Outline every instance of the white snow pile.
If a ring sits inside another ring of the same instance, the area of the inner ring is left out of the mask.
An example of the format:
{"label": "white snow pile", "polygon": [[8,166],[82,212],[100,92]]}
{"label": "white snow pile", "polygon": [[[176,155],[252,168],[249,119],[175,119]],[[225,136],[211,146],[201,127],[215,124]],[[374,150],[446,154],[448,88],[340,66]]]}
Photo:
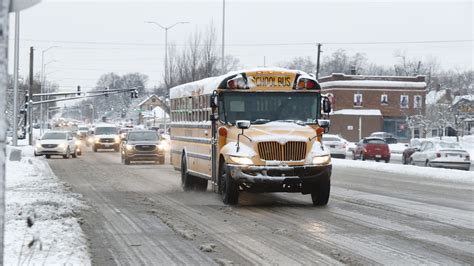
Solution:
{"label": "white snow pile", "polygon": [[466,183],[474,186],[474,172],[450,169],[435,168],[416,166],[408,165],[390,164],[377,162],[352,160],[336,159],[332,158],[333,167],[346,167],[370,170],[397,174],[405,176],[405,175],[431,179],[449,180],[460,183]]}
{"label": "white snow pile", "polygon": [[[21,265],[25,264],[42,265],[56,264],[61,265],[91,265],[90,258],[86,239],[81,230],[78,212],[87,207],[79,194],[70,192],[65,184],[61,183],[54,174],[45,160],[33,157],[33,150],[31,146],[20,147],[22,154],[22,161],[6,161],[6,200],[5,233],[5,244],[4,259],[5,265]],[[8,152],[12,149],[7,147]]]}

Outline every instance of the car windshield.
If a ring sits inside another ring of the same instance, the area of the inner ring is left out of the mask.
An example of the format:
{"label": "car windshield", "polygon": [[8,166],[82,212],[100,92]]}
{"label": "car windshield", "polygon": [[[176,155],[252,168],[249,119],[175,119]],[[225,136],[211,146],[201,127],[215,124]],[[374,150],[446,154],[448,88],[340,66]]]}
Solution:
{"label": "car windshield", "polygon": [[95,130],[95,134],[98,135],[115,134],[117,134],[117,128],[113,127],[97,127]]}
{"label": "car windshield", "polygon": [[364,142],[370,144],[385,144],[386,142],[384,140],[380,139],[368,139]]}
{"label": "car windshield", "polygon": [[47,132],[49,133],[45,133],[41,139],[44,140],[59,140],[66,139],[67,137],[67,133],[63,132]]}
{"label": "car windshield", "polygon": [[255,93],[235,92],[223,93],[219,104],[220,120],[234,124],[236,120],[249,120],[255,124],[273,121],[288,121],[315,122],[319,118],[318,111],[320,108],[320,94],[312,92],[263,92]]}
{"label": "car windshield", "polygon": [[454,143],[446,142],[442,142],[438,143],[439,147],[445,149],[462,149],[462,148],[458,143],[452,142]]}
{"label": "car windshield", "polygon": [[88,128],[86,127],[79,127],[78,130],[81,131],[88,131]]}
{"label": "car windshield", "polygon": [[154,141],[158,140],[158,135],[154,132],[132,132],[128,133],[128,140],[131,141]]}

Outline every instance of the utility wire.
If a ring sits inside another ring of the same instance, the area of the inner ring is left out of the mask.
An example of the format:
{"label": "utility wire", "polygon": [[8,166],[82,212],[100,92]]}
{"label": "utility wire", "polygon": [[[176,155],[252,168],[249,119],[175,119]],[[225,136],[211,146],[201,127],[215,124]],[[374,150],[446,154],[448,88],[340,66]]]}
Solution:
{"label": "utility wire", "polygon": [[[428,40],[406,41],[391,41],[369,42],[315,42],[293,43],[242,43],[226,44],[226,46],[238,46],[242,47],[249,46],[300,46],[315,45],[318,43],[325,45],[331,44],[334,45],[377,45],[400,44],[416,44],[439,43],[460,43],[473,42],[473,39],[462,39],[458,40]],[[55,40],[27,39],[21,39],[21,41],[43,42],[63,44],[75,44],[98,45],[105,45],[128,46],[163,46],[166,44],[160,43],[138,43],[116,42],[108,42],[86,41],[77,41]],[[186,44],[176,44],[176,46],[186,46]],[[213,45],[220,47],[220,44]],[[205,44],[202,44],[198,46],[205,46]]]}

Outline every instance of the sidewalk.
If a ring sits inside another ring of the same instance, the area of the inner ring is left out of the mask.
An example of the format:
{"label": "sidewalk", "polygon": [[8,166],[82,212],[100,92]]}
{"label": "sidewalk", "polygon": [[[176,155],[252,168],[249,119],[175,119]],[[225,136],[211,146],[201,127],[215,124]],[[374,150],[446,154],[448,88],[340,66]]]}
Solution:
{"label": "sidewalk", "polygon": [[[47,162],[42,158],[33,156],[33,148],[29,146],[18,147],[19,151],[13,151],[12,156],[7,157],[15,161],[7,160],[6,167],[6,206],[5,249],[4,261],[6,265],[34,264],[39,265],[58,264],[91,265],[86,239],[81,229],[79,213],[82,209],[87,208],[80,195],[69,191],[66,185],[59,180],[51,170]],[[7,155],[11,153],[14,148],[7,146]]]}

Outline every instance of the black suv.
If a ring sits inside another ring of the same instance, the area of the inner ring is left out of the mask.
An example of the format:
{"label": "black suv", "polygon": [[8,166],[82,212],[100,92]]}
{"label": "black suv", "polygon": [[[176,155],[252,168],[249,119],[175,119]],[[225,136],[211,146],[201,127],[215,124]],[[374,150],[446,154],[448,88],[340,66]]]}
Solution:
{"label": "black suv", "polygon": [[159,135],[155,131],[147,130],[138,130],[136,131],[131,131],[128,133],[123,145],[122,152],[122,162],[127,165],[132,161],[154,161],[155,163],[164,164],[165,160],[164,148],[161,142]]}

